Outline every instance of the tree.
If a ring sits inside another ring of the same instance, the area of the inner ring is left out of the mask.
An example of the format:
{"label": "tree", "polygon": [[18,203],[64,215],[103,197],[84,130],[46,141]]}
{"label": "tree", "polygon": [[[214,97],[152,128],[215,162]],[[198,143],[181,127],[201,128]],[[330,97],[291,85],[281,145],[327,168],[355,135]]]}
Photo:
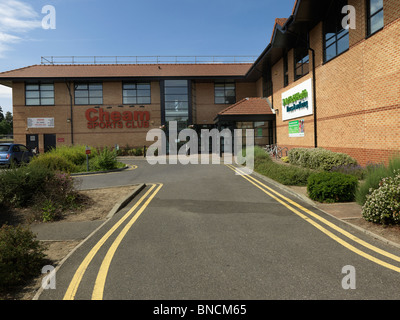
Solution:
{"label": "tree", "polygon": [[4,114],[1,105],[0,108],[0,122],[4,120],[5,116],[4,118]]}

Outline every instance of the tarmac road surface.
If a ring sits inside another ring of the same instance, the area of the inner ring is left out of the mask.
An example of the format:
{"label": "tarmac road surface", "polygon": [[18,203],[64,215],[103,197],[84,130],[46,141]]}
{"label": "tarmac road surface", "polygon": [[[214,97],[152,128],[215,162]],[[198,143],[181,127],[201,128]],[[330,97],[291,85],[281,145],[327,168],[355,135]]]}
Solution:
{"label": "tarmac road surface", "polygon": [[259,178],[236,175],[234,167],[227,165],[151,165],[144,161],[129,161],[138,166],[135,170],[110,174],[80,177],[82,181],[81,188],[88,188],[145,183],[146,187],[122,210],[106,223],[68,258],[56,273],[56,289],[44,290],[38,299],[49,300],[73,299],[136,300],[158,299],[167,300],[211,300],[330,299],[399,299],[400,250],[370,237],[333,218],[295,197]]}

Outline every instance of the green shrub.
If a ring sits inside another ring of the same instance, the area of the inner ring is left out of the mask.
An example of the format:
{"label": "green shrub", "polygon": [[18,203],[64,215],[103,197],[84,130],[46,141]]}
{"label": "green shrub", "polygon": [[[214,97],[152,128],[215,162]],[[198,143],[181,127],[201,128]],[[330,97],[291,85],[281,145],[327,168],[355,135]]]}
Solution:
{"label": "green shrub", "polygon": [[306,168],[319,170],[330,171],[334,167],[352,165],[356,165],[357,163],[355,159],[346,154],[333,152],[322,148],[306,149],[308,148],[295,148],[290,150],[288,154],[289,160],[291,164],[298,165]]}
{"label": "green shrub", "polygon": [[100,171],[103,170],[110,170],[118,168],[118,164],[116,151],[108,149],[106,146],[103,150],[99,151],[98,155],[94,158],[93,163],[93,169]]}
{"label": "green shrub", "polygon": [[143,156],[143,150],[144,152],[143,148],[137,148],[135,152],[135,156]]}
{"label": "green shrub", "polygon": [[353,176],[344,174],[337,172],[317,172],[319,173],[314,173],[309,176],[307,186],[307,190],[310,197],[313,200],[321,202],[350,202],[354,200],[355,192],[358,185],[358,179]]}
{"label": "green shrub", "polygon": [[0,176],[0,203],[8,207],[23,207],[29,204],[34,196],[35,195],[44,191],[47,183],[53,179],[55,172],[43,166],[36,165],[34,166],[26,166],[18,168],[14,168],[1,173]]}
{"label": "green shrub", "polygon": [[383,178],[392,177],[394,176],[396,171],[400,169],[400,156],[393,156],[390,160],[388,166],[384,166],[383,164],[373,165],[368,165],[366,169],[365,180],[358,189],[356,193],[356,202],[361,205],[365,205],[366,197],[379,187],[380,183]]}
{"label": "green shrub", "polygon": [[0,288],[5,289],[8,287],[20,284],[34,276],[40,274],[40,271],[44,264],[45,255],[44,252],[44,248],[41,243],[37,241],[33,233],[27,228],[4,225],[0,228]]}
{"label": "green shrub", "polygon": [[400,224],[400,170],[396,170],[394,176],[382,179],[379,185],[379,187],[366,196],[366,201],[362,208],[362,214],[365,220],[386,225],[393,224]]}
{"label": "green shrub", "polygon": [[267,154],[267,158],[256,158],[254,164],[254,170],[259,173],[285,185],[299,186],[303,186],[307,185],[308,178],[312,171],[308,169],[299,167],[291,166],[286,165],[273,162]]}
{"label": "green shrub", "polygon": [[45,153],[40,155],[37,157],[33,158],[29,165],[30,166],[37,166],[35,165],[43,166],[49,169],[57,171],[61,171],[70,173],[78,171],[77,170],[77,165],[72,162],[66,158],[65,158],[58,154],[51,152],[47,153]]}

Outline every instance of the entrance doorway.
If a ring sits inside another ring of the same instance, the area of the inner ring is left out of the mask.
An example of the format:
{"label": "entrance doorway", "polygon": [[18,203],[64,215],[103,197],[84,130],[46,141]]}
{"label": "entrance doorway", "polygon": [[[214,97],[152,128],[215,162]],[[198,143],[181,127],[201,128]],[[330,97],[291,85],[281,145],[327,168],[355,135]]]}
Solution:
{"label": "entrance doorway", "polygon": [[39,150],[39,145],[38,134],[27,134],[26,137],[26,145],[29,150],[34,150],[36,148],[37,153]]}
{"label": "entrance doorway", "polygon": [[54,148],[55,150],[56,146],[56,135],[54,134],[44,134],[44,152],[47,152]]}

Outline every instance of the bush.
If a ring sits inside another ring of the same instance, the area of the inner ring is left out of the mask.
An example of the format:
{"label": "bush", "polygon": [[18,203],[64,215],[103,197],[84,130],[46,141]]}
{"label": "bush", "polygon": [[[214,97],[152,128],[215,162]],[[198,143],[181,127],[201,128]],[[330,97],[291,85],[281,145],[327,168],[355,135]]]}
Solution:
{"label": "bush", "polygon": [[104,149],[100,151],[93,161],[93,165],[95,170],[110,170],[118,168],[118,164],[116,151],[114,149],[113,151],[105,147]]}
{"label": "bush", "polygon": [[384,164],[378,165],[374,165],[372,164],[368,165],[366,169],[365,180],[357,191],[356,194],[356,202],[361,205],[364,205],[366,201],[367,195],[371,194],[374,190],[378,189],[383,178],[392,177],[394,176],[396,171],[400,169],[400,156],[395,156],[390,159],[388,167],[383,165]]}
{"label": "bush", "polygon": [[366,196],[366,201],[362,209],[362,214],[365,220],[386,225],[393,224],[400,224],[400,170],[396,170],[395,176],[382,179],[378,188],[372,191],[372,193]]}
{"label": "bush", "polygon": [[46,167],[38,165],[33,166],[27,166],[8,170],[0,174],[0,203],[8,207],[23,207],[29,204],[34,196],[35,195],[44,191],[47,183],[54,177],[54,172]]}
{"label": "bush", "polygon": [[70,175],[65,173],[56,172],[51,180],[47,181],[43,191],[34,195],[33,200],[33,205],[40,214],[40,219],[44,222],[52,221],[61,218],[64,212],[69,209],[73,209],[78,206],[77,202],[78,194],[75,189],[74,181]]}
{"label": "bush", "polygon": [[40,242],[36,240],[34,234],[29,229],[20,227],[12,227],[4,224],[0,229],[0,288],[5,289],[8,287],[20,284],[34,276],[40,274],[41,268],[44,264],[45,255],[43,246]]}
{"label": "bush", "polygon": [[321,202],[350,202],[354,200],[355,194],[356,189],[358,185],[358,179],[353,176],[344,174],[337,172],[320,172],[318,173],[314,173],[309,176],[307,186],[307,190],[310,197],[313,200]]}
{"label": "bush", "polygon": [[290,150],[288,154],[290,164],[298,165],[306,168],[319,170],[330,171],[332,168],[340,166],[357,165],[356,160],[346,154],[333,152],[322,148],[309,149],[305,148],[295,148]]}
{"label": "bush", "polygon": [[267,158],[256,158],[254,164],[254,170],[259,173],[268,177],[285,185],[299,186],[303,186],[307,185],[307,180],[310,174],[311,174],[311,170],[304,168],[279,164],[272,161],[267,154]]}
{"label": "bush", "polygon": [[76,165],[72,162],[66,158],[62,157],[62,156],[52,152],[42,154],[37,157],[33,158],[29,165],[30,166],[37,166],[35,165],[43,166],[49,169],[57,171],[61,171],[70,173],[78,171],[77,170],[77,165]]}

